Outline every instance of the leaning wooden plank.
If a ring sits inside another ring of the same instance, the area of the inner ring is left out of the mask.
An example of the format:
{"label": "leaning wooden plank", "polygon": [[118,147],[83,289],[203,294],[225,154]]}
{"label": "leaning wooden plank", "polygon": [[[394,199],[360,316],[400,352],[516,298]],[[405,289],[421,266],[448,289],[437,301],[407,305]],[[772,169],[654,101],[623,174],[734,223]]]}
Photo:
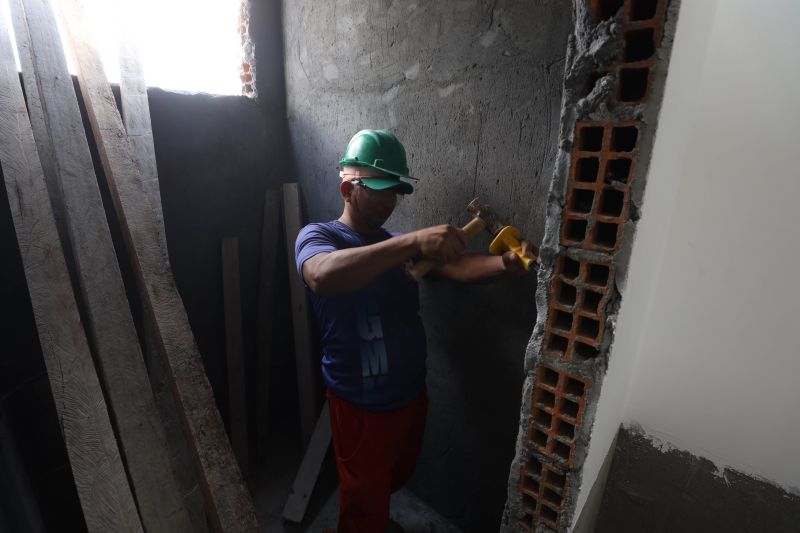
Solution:
{"label": "leaning wooden plank", "polygon": [[242,330],[241,292],[238,238],[229,237],[222,239],[223,298],[224,302],[229,401],[229,415],[231,434],[231,441],[241,470],[246,475],[249,463],[244,360]]}
{"label": "leaning wooden plank", "polygon": [[141,532],[142,528],[114,435],[101,388],[78,312],[50,205],[46,186],[22,92],[10,42],[10,34],[5,16],[0,9],[0,162],[45,363],[76,487],[89,531],[103,533],[110,531]]}
{"label": "leaning wooden plank", "polygon": [[[121,108],[126,131],[133,147],[136,163],[140,170],[140,180],[151,201],[162,239],[166,239],[149,105],[142,66],[135,43],[136,24],[130,24],[136,16],[135,10],[142,9],[141,4],[126,0],[118,0],[119,15],[117,28],[119,51]],[[169,453],[175,476],[184,498],[184,503],[192,523],[193,531],[200,533],[208,531],[202,496],[192,463],[191,453],[181,431],[177,408],[168,382],[166,365],[157,351],[155,337],[155,327],[148,312],[142,309],[143,352],[158,410],[165,428]]]}
{"label": "leaning wooden plank", "polygon": [[284,223],[290,284],[290,290],[298,387],[301,427],[304,445],[309,442],[317,416],[316,412],[315,359],[311,342],[311,330],[309,322],[307,300],[304,285],[296,270],[294,248],[295,242],[301,228],[301,211],[298,186],[296,183],[283,184],[283,201]]}
{"label": "leaning wooden plank", "polygon": [[191,525],[173,474],[166,446],[166,437],[156,408],[107,221],[72,81],[61,46],[55,15],[48,0],[22,0],[24,19],[31,44],[31,56],[42,105],[44,121],[51,143],[57,178],[67,208],[65,215],[89,331],[104,384],[104,390],[114,415],[120,445],[144,527],[153,532],[191,531]]}
{"label": "leaning wooden plank", "polygon": [[39,156],[42,165],[57,229],[67,263],[74,292],[79,292],[77,277],[74,267],[73,254],[66,225],[64,203],[56,174],[56,167],[52,142],[46,127],[42,105],[33,65],[30,38],[24,16],[21,0],[9,0],[9,4],[21,68],[28,111]]}
{"label": "leaning wooden plank", "polygon": [[277,249],[280,218],[280,197],[277,191],[270,189],[265,194],[261,241],[260,275],[258,313],[257,364],[257,436],[259,459],[263,461],[266,455],[269,424],[269,389],[273,332],[275,288],[275,276],[278,253]]}
{"label": "leaning wooden plank", "polygon": [[323,407],[307,450],[299,469],[291,491],[284,508],[282,516],[287,520],[297,523],[302,522],[323,462],[331,440],[331,433],[329,407],[327,400]]}
{"label": "leaning wooden plank", "polygon": [[150,200],[139,179],[139,170],[97,52],[86,38],[90,34],[87,30],[80,0],[60,0],[63,27],[67,28],[83,97],[122,232],[125,239],[142,298],[155,322],[159,350],[167,363],[188,440],[196,462],[196,470],[205,497],[207,513],[214,529],[218,531],[247,532],[258,530],[254,507],[229,444],[182,301],[178,293]]}

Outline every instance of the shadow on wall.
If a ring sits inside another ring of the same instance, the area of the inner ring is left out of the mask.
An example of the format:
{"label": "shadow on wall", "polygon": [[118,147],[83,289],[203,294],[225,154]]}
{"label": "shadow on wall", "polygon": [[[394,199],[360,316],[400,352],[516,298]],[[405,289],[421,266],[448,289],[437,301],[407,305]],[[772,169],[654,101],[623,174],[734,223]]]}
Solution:
{"label": "shadow on wall", "polygon": [[[528,238],[538,244],[544,232],[544,211],[556,150],[567,38],[574,26],[569,2],[480,1],[472,3],[449,0],[432,3],[372,2],[357,0],[346,5],[299,0],[284,3],[287,108],[293,157],[311,221],[334,219],[341,211],[336,165],[349,138],[361,128],[391,128],[405,145],[413,175],[420,178],[414,194],[402,200],[389,224],[392,229],[405,231],[448,222],[460,226],[469,221],[465,207],[474,196],[482,196],[502,218],[520,227]],[[535,278],[510,280],[487,286],[468,287],[445,283],[422,283],[422,300],[429,341],[429,392],[432,400],[424,449],[411,489],[467,531],[490,531],[498,528],[504,503],[509,464],[514,453],[525,347],[535,320],[534,298]],[[484,252],[489,240],[483,236],[473,246]]]}

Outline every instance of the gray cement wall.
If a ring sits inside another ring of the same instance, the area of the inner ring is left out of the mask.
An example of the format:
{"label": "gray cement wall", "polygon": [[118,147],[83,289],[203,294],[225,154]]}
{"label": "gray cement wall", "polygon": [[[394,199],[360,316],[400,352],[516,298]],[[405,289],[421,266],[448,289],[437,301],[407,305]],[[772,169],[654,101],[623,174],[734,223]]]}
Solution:
{"label": "gray cement wall", "polygon": [[765,480],[755,478],[729,468],[720,468],[709,460],[684,451],[665,446],[649,437],[638,427],[620,428],[617,439],[610,473],[598,519],[596,533],[620,533],[648,531],[659,532],[699,532],[722,531],[729,533],[761,532],[784,533],[796,532],[800,523],[800,495],[791,493]]}
{"label": "gray cement wall", "polygon": [[[285,67],[291,156],[307,208],[307,220],[330,220],[341,212],[336,165],[349,138],[360,128],[392,128],[407,148],[412,175],[420,178],[415,193],[401,201],[388,226],[405,231],[441,223],[463,224],[469,219],[463,209],[478,194],[537,244],[544,231],[544,210],[556,151],[566,42],[573,28],[571,3],[560,1],[448,1],[414,3],[379,1],[320,2],[296,0],[284,3]],[[422,283],[421,291],[430,349],[428,386],[432,401],[424,449],[411,489],[469,532],[496,530],[502,512],[508,466],[513,456],[523,367],[522,357],[535,319],[534,276],[481,287],[456,286],[448,283]],[[480,237],[473,248],[485,250],[489,239]]]}

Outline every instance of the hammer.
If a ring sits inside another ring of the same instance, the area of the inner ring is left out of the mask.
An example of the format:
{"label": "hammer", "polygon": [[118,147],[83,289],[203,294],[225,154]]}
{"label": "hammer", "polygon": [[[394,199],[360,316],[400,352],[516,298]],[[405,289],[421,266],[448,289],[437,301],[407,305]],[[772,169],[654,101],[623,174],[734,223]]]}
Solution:
{"label": "hammer", "polygon": [[[487,204],[481,203],[479,198],[475,198],[467,205],[467,210],[474,218],[462,228],[466,242],[485,229],[495,238],[490,246],[490,252],[496,255],[500,255],[509,250],[514,251],[522,261],[523,266],[528,270],[533,262],[538,262],[537,259],[522,254],[521,246],[518,240],[520,234],[519,230],[511,226],[505,226],[499,222]],[[428,273],[437,263],[430,259],[423,259],[410,266],[408,271],[412,278],[418,281]]]}

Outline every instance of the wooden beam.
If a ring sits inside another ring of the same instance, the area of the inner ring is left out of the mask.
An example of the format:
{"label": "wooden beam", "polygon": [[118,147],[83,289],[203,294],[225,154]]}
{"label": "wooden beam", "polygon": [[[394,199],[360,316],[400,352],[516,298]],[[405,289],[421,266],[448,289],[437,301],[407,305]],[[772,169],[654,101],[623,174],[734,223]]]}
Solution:
{"label": "wooden beam", "polygon": [[297,523],[302,522],[322,465],[331,441],[331,432],[329,408],[327,400],[323,407],[304,457],[297,474],[282,514],[284,519]]}
{"label": "wooden beam", "polygon": [[[150,199],[165,250],[167,247],[149,104],[141,61],[135,43],[135,25],[129,22],[136,16],[135,9],[142,9],[139,3],[124,1],[116,4],[120,8],[118,23],[121,107],[124,125],[133,148],[135,161],[140,171],[140,180],[146,193]],[[195,533],[205,533],[208,529],[202,496],[192,464],[191,453],[182,432],[177,408],[169,383],[167,367],[158,352],[155,336],[155,325],[145,305],[142,305],[143,353],[158,410],[166,432],[167,444],[176,479],[183,495],[184,502]]]}
{"label": "wooden beam", "polygon": [[278,236],[280,221],[280,194],[275,190],[269,189],[265,194],[262,229],[258,312],[257,357],[257,438],[259,459],[263,461],[266,455],[269,426],[269,385],[271,373],[271,360],[273,336],[273,323],[275,319],[275,276],[277,261]]}
{"label": "wooden beam", "polygon": [[317,417],[315,370],[319,362],[313,351],[311,342],[312,334],[309,322],[307,298],[303,281],[297,273],[295,258],[295,242],[302,225],[301,209],[298,184],[294,183],[283,184],[283,202],[284,224],[287,252],[287,260],[289,275],[296,364],[301,425],[304,445],[309,443]]}
{"label": "wooden beam", "polygon": [[81,90],[102,163],[142,297],[154,319],[159,350],[167,363],[189,444],[196,462],[196,469],[205,498],[207,513],[214,530],[230,532],[258,532],[258,526],[253,505],[228,441],[183,303],[177,290],[150,199],[140,181],[140,173],[97,52],[86,38],[91,33],[87,30],[80,0],[61,0],[60,5],[63,23],[69,36]]}
{"label": "wooden beam", "polygon": [[72,81],[61,46],[55,15],[47,0],[23,0],[21,5],[13,1],[15,13],[22,10],[24,14],[16,17],[19,23],[26,22],[20,33],[30,39],[30,57],[42,110],[56,176],[66,209],[64,213],[90,336],[104,383],[104,390],[114,415],[120,445],[144,527],[149,531],[190,531],[191,525],[173,474],[166,445],[166,437],[156,408],[107,221]]}
{"label": "wooden beam", "polygon": [[49,200],[43,171],[40,163],[13,56],[7,19],[0,9],[0,162],[45,363],[74,479],[89,532],[139,532],[143,531],[117,446],[103,395],[77,308]]}
{"label": "wooden beam", "polygon": [[242,329],[242,317],[238,238],[228,236],[222,240],[222,268],[228,380],[229,413],[231,440],[241,471],[246,475],[249,464],[245,376]]}

